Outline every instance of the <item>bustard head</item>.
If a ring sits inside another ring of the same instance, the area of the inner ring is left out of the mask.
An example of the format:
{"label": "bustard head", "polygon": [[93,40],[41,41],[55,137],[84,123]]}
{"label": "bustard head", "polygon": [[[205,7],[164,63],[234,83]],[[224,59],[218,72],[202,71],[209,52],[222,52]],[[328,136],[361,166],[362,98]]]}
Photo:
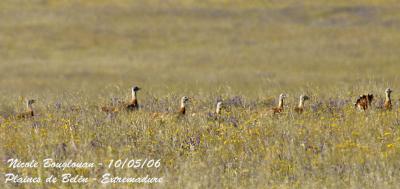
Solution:
{"label": "bustard head", "polygon": [[185,96],[184,95],[181,99],[181,103],[184,104],[185,104],[191,99],[189,97]]}
{"label": "bustard head", "polygon": [[36,101],[34,99],[30,99],[26,101],[28,105],[31,105],[35,103]]}
{"label": "bustard head", "polygon": [[140,89],[142,89],[137,86],[133,86],[132,88],[132,92],[136,92],[140,90]]}
{"label": "bustard head", "polygon": [[300,98],[301,101],[305,101],[310,99],[309,96],[305,95],[301,95]]}
{"label": "bustard head", "polygon": [[288,97],[288,95],[283,93],[282,93],[279,95],[279,99],[282,100]]}
{"label": "bustard head", "polygon": [[386,94],[389,94],[393,91],[389,88],[387,88],[385,91]]}

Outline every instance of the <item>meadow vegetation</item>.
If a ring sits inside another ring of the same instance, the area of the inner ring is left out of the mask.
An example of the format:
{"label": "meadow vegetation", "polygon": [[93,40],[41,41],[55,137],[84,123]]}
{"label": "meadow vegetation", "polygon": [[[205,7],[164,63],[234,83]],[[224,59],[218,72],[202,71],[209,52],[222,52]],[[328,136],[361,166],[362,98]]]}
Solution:
{"label": "meadow vegetation", "polygon": [[[16,1],[0,1],[0,115],[23,111],[25,99],[36,99],[34,106],[38,115],[29,120],[2,120],[0,124],[0,145],[1,173],[12,171],[3,164],[10,156],[28,160],[52,157],[58,160],[92,161],[105,163],[111,159],[128,158],[149,158],[162,159],[160,169],[75,169],[63,171],[55,169],[20,169],[19,174],[39,175],[60,174],[66,171],[91,177],[98,177],[107,172],[124,176],[150,175],[164,177],[165,183],[150,185],[107,185],[109,188],[254,188],[397,188],[400,176],[400,120],[399,115],[400,71],[400,5],[395,1],[372,0],[360,1],[301,1],[289,0],[279,1],[243,0],[169,1],[158,0],[138,1],[50,0]],[[99,111],[99,106],[112,103],[112,99],[128,101],[132,84],[142,87],[138,97],[141,110],[133,113],[121,112],[113,117]],[[375,94],[376,98],[371,109],[366,112],[356,111],[353,104],[357,96],[367,92]],[[266,115],[269,109],[276,105],[278,95],[283,92],[289,94],[284,113],[278,116]],[[181,95],[193,97],[189,105],[188,115],[178,120],[175,115]],[[387,86],[393,89],[393,111],[386,112],[379,109]],[[308,94],[311,98],[306,104],[305,114],[299,115],[292,110],[301,94]],[[218,99],[222,99],[226,106],[219,120],[212,119],[208,114],[213,111]],[[0,177],[0,188],[52,188],[56,185],[6,185]],[[57,185],[62,188],[100,188],[98,181],[83,185]]]}

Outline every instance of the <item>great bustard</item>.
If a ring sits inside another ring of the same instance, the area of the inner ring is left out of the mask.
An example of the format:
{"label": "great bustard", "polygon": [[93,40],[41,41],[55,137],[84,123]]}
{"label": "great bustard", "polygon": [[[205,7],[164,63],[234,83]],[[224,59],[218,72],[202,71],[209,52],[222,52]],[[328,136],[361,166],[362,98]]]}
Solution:
{"label": "great bustard", "polygon": [[181,98],[179,111],[177,112],[181,115],[185,115],[186,114],[187,104],[189,102],[190,98],[186,96],[185,96]]}
{"label": "great bustard", "polygon": [[139,109],[139,105],[137,99],[137,93],[140,89],[139,87],[135,86],[131,88],[131,92],[132,94],[130,103],[126,106],[126,109],[129,111],[137,110]]}
{"label": "great bustard", "polygon": [[221,117],[221,115],[223,107],[223,102],[219,100],[218,99],[214,112],[209,112],[206,114],[208,119],[211,120],[219,120]]}
{"label": "great bustard", "polygon": [[275,114],[282,113],[284,110],[284,99],[287,98],[287,95],[282,93],[282,94],[279,95],[279,102],[277,107],[272,108],[272,113]]}
{"label": "great bustard", "polygon": [[33,108],[33,105],[36,101],[32,99],[30,99],[26,101],[26,110],[25,112],[17,113],[14,117],[18,119],[24,119],[32,117],[35,115]]}
{"label": "great bustard", "polygon": [[216,115],[220,115],[222,110],[223,105],[222,101],[218,101],[216,106],[216,110],[215,111]]}
{"label": "great bustard", "polygon": [[139,106],[137,98],[137,94],[139,90],[141,90],[142,89],[136,86],[133,86],[131,89],[131,100],[127,103],[117,103],[117,105],[107,106],[105,106],[101,107],[101,110],[108,113],[112,113],[117,112],[121,110],[133,111],[139,109]]}
{"label": "great bustard", "polygon": [[392,90],[389,88],[388,87],[385,91],[386,99],[385,97],[384,108],[386,110],[392,110],[392,103],[391,96]]}
{"label": "great bustard", "polygon": [[368,109],[371,105],[372,102],[374,98],[373,94],[369,94],[365,95],[360,95],[357,99],[355,105],[355,107],[359,109],[360,110],[364,110],[364,111]]}
{"label": "great bustard", "polygon": [[297,107],[294,108],[295,112],[299,113],[303,113],[304,109],[304,102],[307,100],[309,100],[309,97],[306,95],[301,95],[299,99],[299,103]]}

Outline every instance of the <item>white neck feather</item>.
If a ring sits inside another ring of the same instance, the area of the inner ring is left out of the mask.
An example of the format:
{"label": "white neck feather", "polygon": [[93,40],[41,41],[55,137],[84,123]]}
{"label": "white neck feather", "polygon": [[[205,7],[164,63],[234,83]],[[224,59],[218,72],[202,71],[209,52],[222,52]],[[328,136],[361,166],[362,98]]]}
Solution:
{"label": "white neck feather", "polygon": [[390,101],[391,100],[390,93],[387,92],[386,95],[386,101]]}
{"label": "white neck feather", "polygon": [[31,105],[28,101],[27,104],[27,109],[28,111],[32,111],[33,110],[32,107],[32,103]]}
{"label": "white neck feather", "polygon": [[279,102],[278,107],[283,107],[283,97],[280,96],[279,98]]}
{"label": "white neck feather", "polygon": [[132,91],[132,100],[135,100],[137,98],[137,94],[135,90],[133,88]]}
{"label": "white neck feather", "polygon": [[219,114],[221,110],[221,105],[222,104],[218,103],[216,109],[216,113]]}
{"label": "white neck feather", "polygon": [[299,105],[298,106],[299,108],[303,108],[304,106],[304,100],[300,98]]}

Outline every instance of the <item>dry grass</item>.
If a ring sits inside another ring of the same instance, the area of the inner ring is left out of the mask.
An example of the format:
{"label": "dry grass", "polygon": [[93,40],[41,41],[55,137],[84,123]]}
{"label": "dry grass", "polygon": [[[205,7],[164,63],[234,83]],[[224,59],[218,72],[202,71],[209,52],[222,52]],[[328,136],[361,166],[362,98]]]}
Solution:
{"label": "dry grass", "polygon": [[[167,181],[160,185],[134,185],[140,187],[187,188],[310,188],[396,188],[399,182],[400,123],[398,93],[400,80],[398,72],[400,65],[400,15],[395,1],[304,1],[300,4],[295,1],[245,1],[203,1],[199,3],[192,1],[103,1],[4,1],[0,2],[0,112],[7,113],[22,111],[24,97],[37,99],[36,109],[39,115],[32,120],[18,121],[3,121],[0,126],[0,159],[15,157],[27,160],[54,157],[61,160],[68,159],[105,162],[111,159],[126,158],[151,158],[162,159],[161,169],[129,170],[71,170],[71,172],[99,178],[106,171],[123,176],[142,175],[163,176]],[[112,97],[127,100],[130,85],[140,85],[143,89],[138,98],[143,110],[130,114],[121,112],[112,120],[98,110],[98,106],[110,103]],[[394,90],[394,111],[382,112],[377,107],[365,113],[355,111],[352,104],[356,96],[367,91],[376,94],[379,103],[388,85]],[[268,109],[275,105],[277,96],[282,92],[289,93],[289,110],[279,117],[264,116]],[[178,106],[179,98],[184,95],[195,97],[189,108],[189,116],[178,120],[172,115]],[[225,99],[229,110],[224,112],[222,121],[218,122],[207,116],[219,98]],[[311,95],[304,115],[298,115],[291,111],[302,92]],[[34,175],[62,174],[59,170],[37,169],[24,169],[19,173]],[[98,184],[93,182],[86,185],[61,185],[60,188],[99,188]],[[1,188],[32,188],[28,185],[7,185],[2,182]],[[66,154],[57,150],[62,143],[67,144]],[[5,164],[1,164],[0,173],[9,172]],[[154,117],[153,112],[167,115]],[[70,107],[78,107],[78,111],[70,111]],[[114,185],[115,189],[130,186]],[[40,188],[45,186],[37,185],[31,187]]]}

